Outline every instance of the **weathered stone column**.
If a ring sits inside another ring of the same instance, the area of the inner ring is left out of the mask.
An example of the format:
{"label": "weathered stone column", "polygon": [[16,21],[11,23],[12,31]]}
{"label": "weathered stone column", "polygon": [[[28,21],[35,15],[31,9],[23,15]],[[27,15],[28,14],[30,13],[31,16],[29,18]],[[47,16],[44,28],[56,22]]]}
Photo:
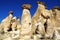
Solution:
{"label": "weathered stone column", "polygon": [[31,28],[32,26],[31,21],[31,17],[29,9],[31,8],[31,5],[27,4],[23,4],[25,5],[22,5],[23,10],[22,17],[21,25],[22,23],[21,32],[20,34],[22,39],[26,40],[30,40],[29,39],[31,36],[31,30],[32,32]]}
{"label": "weathered stone column", "polygon": [[8,32],[8,31],[10,27],[11,22],[13,15],[12,16],[13,12],[11,11],[10,11],[8,16],[4,19],[2,21],[1,26],[3,26],[4,30],[4,32]]}
{"label": "weathered stone column", "polygon": [[[41,23],[43,23],[45,30],[45,34],[47,34],[48,33],[48,35],[52,36],[53,32],[53,28],[55,27],[52,27],[51,15],[50,11],[48,9],[47,10],[45,5],[44,7],[44,4],[40,2],[37,2],[40,4],[38,4],[40,8],[39,9],[39,10],[41,14],[41,18],[40,16],[41,20],[40,18]],[[44,19],[43,20],[43,18],[44,18]],[[46,32],[47,32],[47,33],[46,33]]]}
{"label": "weathered stone column", "polygon": [[[32,24],[34,25],[32,26],[33,28],[32,29],[33,29],[33,32],[35,32],[35,31],[38,25],[39,25],[39,28],[38,29],[39,31],[38,31],[38,34],[40,34],[42,36],[42,35],[45,35],[45,29],[44,29],[45,27],[44,27],[44,24],[46,21],[46,17],[49,16],[49,14],[47,14],[47,12],[46,12],[47,10],[46,10],[46,6],[45,7],[43,2],[40,2],[38,1],[37,3],[38,3],[38,8],[37,8],[37,11],[35,12],[35,15],[32,17]],[[38,24],[37,26],[35,24]],[[42,25],[40,26],[40,25]],[[45,10],[46,10],[46,11]],[[40,24],[39,23],[40,23]]]}
{"label": "weathered stone column", "polygon": [[[36,29],[36,25],[35,25],[38,21],[41,22],[43,26],[45,22],[45,18],[43,17],[44,15],[40,12],[44,10],[45,6],[43,5],[44,3],[40,2],[39,1],[37,2],[38,3],[38,8],[37,8],[37,11],[35,12],[35,15],[32,17],[32,24],[34,25],[32,27],[34,27],[32,28],[34,33]],[[41,14],[42,14],[42,15]],[[43,15],[43,16],[42,16]]]}

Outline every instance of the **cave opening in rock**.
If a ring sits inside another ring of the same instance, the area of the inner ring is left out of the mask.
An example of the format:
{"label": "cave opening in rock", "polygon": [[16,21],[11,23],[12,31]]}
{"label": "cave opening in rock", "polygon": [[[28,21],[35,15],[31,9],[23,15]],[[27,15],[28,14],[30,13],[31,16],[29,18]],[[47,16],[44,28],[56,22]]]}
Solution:
{"label": "cave opening in rock", "polygon": [[9,30],[7,31],[12,31],[11,25],[12,25],[11,23]]}
{"label": "cave opening in rock", "polygon": [[45,32],[47,31],[47,20],[44,24]]}

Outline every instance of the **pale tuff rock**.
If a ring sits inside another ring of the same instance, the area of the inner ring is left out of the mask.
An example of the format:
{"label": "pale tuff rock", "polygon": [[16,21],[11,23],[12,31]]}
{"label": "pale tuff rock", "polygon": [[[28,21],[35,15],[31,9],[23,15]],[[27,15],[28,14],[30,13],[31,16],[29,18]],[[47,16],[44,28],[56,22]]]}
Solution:
{"label": "pale tuff rock", "polygon": [[20,18],[20,16],[17,20],[17,30],[20,30],[21,29]]}
{"label": "pale tuff rock", "polygon": [[[44,24],[46,19],[42,16],[43,14],[41,12],[43,8],[44,8],[44,5],[40,4],[38,4],[38,6],[37,10],[32,18],[32,25],[33,23],[32,27],[34,28],[32,28],[35,33],[36,28],[35,24],[39,21],[43,24]],[[41,7],[42,9],[40,9]],[[42,15],[41,16],[41,14],[42,14]]]}
{"label": "pale tuff rock", "polygon": [[11,27],[13,32],[14,31],[17,30],[17,24],[16,17],[13,17],[12,21],[11,25],[12,23]]}
{"label": "pale tuff rock", "polygon": [[17,31],[13,31],[12,37],[15,38],[19,38],[20,37],[21,27],[20,21],[20,17],[18,17],[17,22],[17,28],[16,26]]}
{"label": "pale tuff rock", "polygon": [[41,36],[45,34],[45,32],[43,24],[40,22],[39,21],[36,25],[36,30],[37,34],[41,35]]}
{"label": "pale tuff rock", "polygon": [[55,28],[55,40],[60,40],[60,28]]}
{"label": "pale tuff rock", "polygon": [[50,11],[48,13],[46,10],[47,14],[50,14],[46,17],[50,17],[46,19],[46,35],[44,36],[49,37],[51,37],[52,38],[54,30],[54,23],[55,25],[53,18],[52,20],[52,16],[50,15],[52,15]]}
{"label": "pale tuff rock", "polygon": [[55,28],[55,34],[56,40],[60,40],[60,9],[57,7],[56,6],[53,10],[53,11],[55,14],[55,21],[56,19],[55,23],[56,21]]}
{"label": "pale tuff rock", "polygon": [[30,35],[26,35],[24,36],[19,40],[31,40]]}
{"label": "pale tuff rock", "polygon": [[[27,9],[23,9],[22,19],[21,24],[22,22],[21,32],[22,38],[29,35],[31,38],[31,30],[32,32],[31,27],[32,27],[31,22],[31,18],[30,11]],[[25,6],[26,6],[26,5],[25,4]]]}
{"label": "pale tuff rock", "polygon": [[50,11],[46,9],[45,10],[45,6],[39,3],[38,6],[37,10],[35,14],[32,19],[33,27],[35,27],[36,30],[36,26],[34,26],[37,22],[41,22],[41,25],[40,27],[43,29],[39,31],[42,31],[42,35],[44,33],[45,35],[44,31],[45,31],[44,27],[41,27],[44,26],[45,23],[47,19],[47,17],[51,17]]}
{"label": "pale tuff rock", "polygon": [[[29,33],[31,30],[31,26],[28,24],[31,23],[31,18],[29,12],[30,11],[25,9],[23,10],[22,19],[22,25],[21,30],[22,34]],[[27,14],[27,12],[28,12],[28,13]],[[25,13],[26,13],[26,14],[25,15]],[[29,19],[29,20],[28,21],[28,19]],[[28,28],[28,29],[27,30],[27,28]]]}
{"label": "pale tuff rock", "polygon": [[60,11],[57,11],[56,14],[56,28],[60,28]]}
{"label": "pale tuff rock", "polygon": [[20,30],[16,30],[18,31],[11,31],[10,33],[12,38],[19,38],[20,36]]}
{"label": "pale tuff rock", "polygon": [[38,0],[37,4],[38,2],[38,7],[33,17],[31,19],[30,11],[31,5],[27,4],[22,5],[23,11],[22,16],[20,21],[20,17],[16,18],[17,17],[13,17],[12,13],[13,15],[13,11],[10,11],[8,16],[4,19],[2,21],[0,25],[0,40],[45,40],[43,39],[48,40],[49,37],[50,39],[49,40],[53,39],[51,40],[55,39],[53,40],[60,40],[60,8],[56,7],[58,6],[55,7],[51,10],[46,9],[46,7],[44,3],[43,2],[39,2]]}
{"label": "pale tuff rock", "polygon": [[[51,32],[49,33],[50,35],[52,31],[52,36],[51,34],[52,37],[54,30],[55,32],[56,28],[60,28],[59,25],[58,18],[60,18],[56,16],[60,14],[56,12],[60,12],[55,8],[54,8],[51,13],[52,13],[51,22],[52,20],[51,25],[52,23],[50,30]],[[48,27],[47,29],[49,30]],[[49,31],[48,30],[48,32],[49,32]]]}
{"label": "pale tuff rock", "polygon": [[47,21],[46,33],[46,38],[48,34],[48,37],[52,37],[53,35],[54,29],[54,25],[53,27],[52,22],[49,18]]}
{"label": "pale tuff rock", "polygon": [[12,15],[11,13],[13,12],[11,12],[6,18],[2,20],[1,26],[4,28],[4,32],[8,32],[9,28],[10,28],[10,24],[13,16]]}
{"label": "pale tuff rock", "polygon": [[52,10],[53,17],[52,15],[52,17],[54,24],[55,29],[58,28],[60,28],[60,11],[58,7],[54,7]]}
{"label": "pale tuff rock", "polygon": [[34,40],[38,40],[39,39],[35,34],[34,36]]}
{"label": "pale tuff rock", "polygon": [[2,40],[14,40],[10,37],[6,38]]}
{"label": "pale tuff rock", "polygon": [[53,11],[55,15],[56,25],[55,23],[57,29],[58,28],[60,27],[60,12],[59,7],[55,7],[53,10]]}
{"label": "pale tuff rock", "polygon": [[18,25],[18,20],[17,22],[16,17],[13,17],[11,24],[13,25],[11,25],[12,31],[10,32],[12,36],[12,38],[18,38],[20,33],[20,30],[16,27],[21,27],[19,26]]}

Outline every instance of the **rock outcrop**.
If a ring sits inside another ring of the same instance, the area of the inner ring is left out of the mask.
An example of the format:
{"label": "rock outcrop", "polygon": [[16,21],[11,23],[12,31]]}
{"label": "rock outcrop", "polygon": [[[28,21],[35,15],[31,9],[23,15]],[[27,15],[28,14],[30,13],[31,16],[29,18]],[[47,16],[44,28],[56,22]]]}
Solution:
{"label": "rock outcrop", "polygon": [[40,39],[47,40],[60,40],[60,8],[58,7],[57,6],[50,10],[48,10],[45,4],[46,3],[40,2],[38,0],[37,4],[38,6],[36,11],[34,15],[33,16],[32,18],[30,13],[31,5],[29,4],[23,4],[22,7],[23,10],[21,20],[19,16],[18,18],[14,16],[13,18],[13,11],[10,11],[8,16],[2,20],[1,24],[0,25],[0,40],[42,40]]}

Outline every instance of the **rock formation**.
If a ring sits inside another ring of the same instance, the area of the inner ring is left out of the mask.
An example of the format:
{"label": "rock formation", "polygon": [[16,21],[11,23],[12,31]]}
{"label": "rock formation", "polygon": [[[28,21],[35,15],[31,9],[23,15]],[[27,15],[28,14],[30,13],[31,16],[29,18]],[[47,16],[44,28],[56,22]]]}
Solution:
{"label": "rock formation", "polygon": [[11,11],[10,11],[8,16],[4,19],[2,21],[1,26],[3,27],[4,31],[4,32],[8,32],[8,31],[10,27],[11,22],[13,15],[12,17],[13,12]]}
{"label": "rock formation", "polygon": [[21,29],[20,18],[21,17],[18,17],[17,22],[17,30],[20,30]]}
{"label": "rock formation", "polygon": [[[41,15],[43,15],[40,10],[42,10],[39,8],[42,8],[43,10],[44,5],[43,5],[39,3],[38,2],[38,7],[36,12],[35,13],[35,14],[32,18],[32,25],[33,29],[32,27],[34,34],[37,27],[36,23],[37,25],[38,21],[39,23],[40,21],[43,26],[45,22],[45,18]],[[46,31],[44,29],[44,28],[44,26],[42,32]],[[42,6],[41,7],[41,5],[42,5]]]}
{"label": "rock formation", "polygon": [[17,30],[17,26],[16,17],[13,17],[12,20],[11,25],[12,23],[11,27],[13,32],[14,31]]}
{"label": "rock formation", "polygon": [[31,5],[29,4],[23,4],[22,7],[23,10],[21,20],[19,16],[18,18],[14,16],[13,18],[13,11],[10,11],[8,16],[2,20],[2,21],[0,25],[0,40],[42,40],[40,39],[47,40],[52,40],[50,39],[55,40],[60,40],[60,8],[57,6],[56,6],[50,10],[48,10],[45,4],[46,3],[40,2],[38,0],[37,4],[38,6],[36,11],[34,15],[33,16],[32,18],[30,13]]}
{"label": "rock formation", "polygon": [[31,37],[31,30],[32,32],[31,28],[32,26],[31,21],[31,17],[29,9],[30,9],[30,5],[29,4],[25,4],[21,7],[23,7],[22,19],[21,23],[22,25],[21,30],[21,34],[19,34],[23,37],[22,38],[26,37],[27,38],[24,40],[28,40],[27,39],[30,40],[28,38]]}

